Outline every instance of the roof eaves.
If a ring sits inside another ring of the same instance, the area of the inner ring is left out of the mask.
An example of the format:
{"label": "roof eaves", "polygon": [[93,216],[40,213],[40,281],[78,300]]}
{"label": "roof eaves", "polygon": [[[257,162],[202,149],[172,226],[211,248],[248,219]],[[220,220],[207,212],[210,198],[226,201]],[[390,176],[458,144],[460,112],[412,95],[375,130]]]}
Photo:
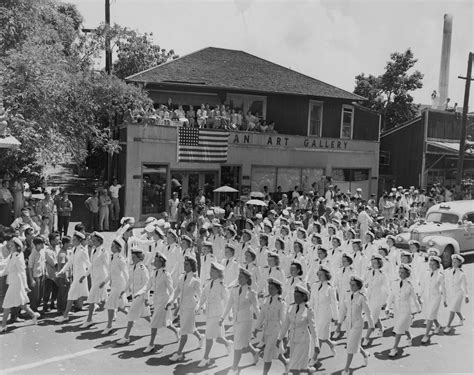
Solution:
{"label": "roof eaves", "polygon": [[413,119],[399,125],[385,132],[380,135],[380,138],[382,138],[398,131],[417,122],[418,121],[423,117],[421,115],[414,118]]}

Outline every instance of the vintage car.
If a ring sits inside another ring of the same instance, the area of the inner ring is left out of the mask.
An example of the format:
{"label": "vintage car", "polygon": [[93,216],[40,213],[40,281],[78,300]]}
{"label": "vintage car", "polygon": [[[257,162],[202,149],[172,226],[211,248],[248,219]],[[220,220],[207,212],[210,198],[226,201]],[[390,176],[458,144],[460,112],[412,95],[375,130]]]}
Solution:
{"label": "vintage car", "polygon": [[401,233],[396,238],[395,246],[399,248],[408,248],[408,241],[413,240],[419,241],[423,251],[430,247],[434,247],[438,249],[443,262],[443,266],[447,267],[451,265],[451,255],[455,253],[460,253],[474,250],[474,200],[457,201],[447,202],[432,206],[428,211],[425,220],[415,224],[410,227],[408,232]]}

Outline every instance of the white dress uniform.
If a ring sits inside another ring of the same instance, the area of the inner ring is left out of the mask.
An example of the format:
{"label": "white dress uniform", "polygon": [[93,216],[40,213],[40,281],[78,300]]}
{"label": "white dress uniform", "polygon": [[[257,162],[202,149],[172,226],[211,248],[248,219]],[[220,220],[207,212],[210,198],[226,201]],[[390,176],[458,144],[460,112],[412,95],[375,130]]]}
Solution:
{"label": "white dress uniform", "polygon": [[150,316],[150,312],[148,307],[145,307],[145,300],[148,299],[148,288],[149,278],[150,278],[148,269],[142,262],[138,262],[132,266],[131,273],[127,284],[126,291],[130,288],[133,299],[127,317],[128,321],[134,321],[141,317],[145,317]]}
{"label": "white dress uniform", "polygon": [[248,249],[252,247],[250,241],[246,242],[243,242],[238,244],[236,247],[235,255],[234,256],[237,262],[241,265],[245,263],[245,253]]}
{"label": "white dress uniform", "polygon": [[222,235],[213,233],[212,232],[207,240],[213,243],[213,248],[214,254],[218,262],[221,262],[223,258],[224,260],[225,243],[225,239]]}
{"label": "white dress uniform", "polygon": [[461,312],[461,308],[463,301],[468,295],[467,280],[466,275],[461,267],[457,269],[451,268],[445,271],[446,276],[447,296],[448,305],[449,311],[454,312]]}
{"label": "white dress uniform", "polygon": [[81,276],[87,276],[89,268],[91,264],[89,258],[87,249],[84,246],[80,245],[73,249],[71,256],[70,256],[68,261],[60,272],[63,273],[72,267],[73,279],[72,283],[69,290],[67,300],[77,300],[82,297],[89,297],[88,282],[87,277],[80,283]]}
{"label": "white dress uniform", "polygon": [[159,240],[157,241],[151,241],[144,251],[145,256],[143,262],[148,269],[150,273],[152,272],[154,268],[153,263],[157,252],[162,252],[164,245],[164,244],[163,240]]}
{"label": "white dress uniform", "polygon": [[192,272],[190,272],[182,275],[175,290],[173,301],[179,298],[179,308],[180,332],[182,335],[187,334],[191,334],[196,330],[195,323],[195,311],[198,304],[201,293],[201,284],[199,278]]}
{"label": "white dress uniform", "polygon": [[364,244],[362,250],[367,259],[371,259],[372,256],[378,253],[378,246],[373,243],[367,243],[365,244]]}
{"label": "white dress uniform", "polygon": [[210,277],[210,273],[211,263],[216,262],[217,260],[215,256],[210,253],[205,255],[201,255],[200,276],[201,285],[205,285],[205,283],[209,278]]}
{"label": "white dress uniform", "polygon": [[277,348],[276,343],[283,324],[285,320],[286,316],[287,305],[281,297],[277,296],[269,296],[262,307],[257,320],[255,328],[258,329],[263,326],[263,330],[262,335],[265,346],[263,358],[265,362],[270,362],[274,359],[278,358],[278,355],[283,352],[283,347]]}
{"label": "white dress uniform", "polygon": [[128,266],[126,258],[120,253],[113,253],[111,259],[110,266],[110,270],[108,278],[106,282],[110,281],[110,293],[107,299],[105,307],[110,310],[114,310],[118,308],[124,308],[126,301],[126,296],[122,292],[126,291],[128,280]]}
{"label": "white dress uniform", "polygon": [[330,262],[331,266],[330,268],[334,276],[343,266],[342,263],[343,250],[339,247],[335,247],[337,248],[332,248],[329,253]]}
{"label": "white dress uniform", "polygon": [[239,266],[237,262],[234,258],[229,258],[231,259],[225,259],[220,263],[225,266],[224,275],[224,283],[226,287],[230,287],[231,286],[235,283],[238,276],[239,270]]}
{"label": "white dress uniform", "polygon": [[379,320],[382,308],[386,303],[390,290],[390,286],[389,281],[386,275],[382,269],[369,269],[366,274],[364,280],[367,291],[368,303],[374,322],[376,322]]}
{"label": "white dress uniform", "polygon": [[171,325],[171,310],[166,308],[167,304],[170,303],[174,292],[173,281],[170,273],[163,268],[152,271],[148,286],[148,290],[153,290],[153,313],[151,321],[151,329],[159,329],[163,327],[167,327]]}
{"label": "white dress uniform", "polygon": [[437,319],[439,308],[443,298],[446,303],[446,293],[444,273],[439,270],[433,271],[425,278],[424,282],[422,282],[421,293],[424,303],[424,307],[423,311],[425,319],[430,320]]}
{"label": "white dress uniform", "polygon": [[251,262],[253,263],[245,263],[241,266],[249,271],[252,275],[252,287],[257,293],[258,294],[264,290],[265,286],[265,281],[262,277],[259,268],[255,262]]}
{"label": "white dress uniform", "polygon": [[261,269],[261,271],[263,280],[267,280],[270,276],[271,277],[279,281],[284,285],[286,277],[280,267],[274,266],[275,267],[266,266]]}
{"label": "white dress uniform", "polygon": [[412,315],[420,310],[420,306],[416,297],[415,289],[410,281],[406,279],[404,280],[398,279],[393,281],[391,291],[387,303],[387,308],[390,308],[393,302],[394,320],[394,332],[397,334],[403,334],[408,331],[412,321]]}
{"label": "white dress uniform", "polygon": [[289,309],[282,327],[279,337],[280,340],[284,338],[289,330],[289,337],[290,355],[288,368],[290,370],[306,370],[308,367],[308,363],[311,352],[311,348],[319,347],[319,342],[314,320],[314,314],[311,308],[309,308],[307,304],[301,303],[303,304],[292,304]]}
{"label": "white dress uniform", "polygon": [[215,339],[219,337],[224,337],[224,327],[219,325],[219,321],[229,298],[229,292],[224,284],[223,280],[218,279],[216,280],[207,280],[200,299],[199,308],[205,307],[206,325],[205,335],[206,339]]}
{"label": "white dress uniform", "polygon": [[225,318],[231,309],[233,313],[234,343],[234,350],[241,350],[249,346],[252,329],[253,317],[253,312],[258,313],[257,296],[255,291],[248,286],[243,286],[237,285],[230,290],[230,297],[224,312],[223,315]]}
{"label": "white dress uniform", "polygon": [[350,293],[350,281],[351,277],[355,275],[354,271],[352,267],[353,266],[341,267],[336,274],[335,280],[335,284],[339,303],[341,309],[341,305],[344,301],[346,295]]}
{"label": "white dress uniform", "polygon": [[164,245],[162,249],[164,256],[168,259],[167,263],[168,271],[171,275],[173,281],[173,285],[175,286],[180,277],[179,270],[179,261],[182,260],[179,256],[180,249],[177,243],[173,242],[174,243]]}
{"label": "white dress uniform", "polygon": [[318,258],[313,262],[309,268],[307,275],[307,281],[309,285],[311,285],[317,282],[318,282],[318,280],[317,273],[321,266],[323,266],[329,269],[330,271],[331,267],[329,257],[326,257],[322,259]]}
{"label": "white dress uniform", "polygon": [[91,287],[88,298],[87,303],[99,303],[106,300],[107,296],[107,289],[105,286],[100,288],[101,283],[108,279],[109,267],[109,261],[110,257],[107,253],[103,246],[93,248],[91,255],[91,266],[86,276],[91,275]]}
{"label": "white dress uniform", "polygon": [[258,267],[264,267],[266,264],[267,266],[267,257],[269,249],[268,246],[259,246],[255,251],[257,256],[256,258],[256,262]]}
{"label": "white dress uniform", "polygon": [[373,328],[374,326],[370,309],[367,302],[367,297],[359,291],[358,292],[346,294],[346,297],[341,305],[339,322],[341,323],[345,320],[348,332],[347,333],[347,354],[358,354],[360,347],[364,325],[364,320],[361,313],[364,313],[368,323],[369,328]]}
{"label": "white dress uniform", "polygon": [[311,292],[311,298],[309,303],[313,310],[316,318],[316,329],[320,340],[328,340],[330,337],[331,320],[337,320],[339,315],[338,312],[338,308],[336,296],[336,288],[326,281],[322,283],[319,281],[312,285]]}
{"label": "white dress uniform", "polygon": [[6,283],[7,281],[8,287],[3,302],[2,307],[5,309],[21,306],[29,302],[29,298],[25,289],[28,287],[26,276],[26,267],[23,252],[12,252],[7,259],[7,264],[1,275],[2,276],[7,276]]}
{"label": "white dress uniform", "polygon": [[360,277],[362,278],[366,275],[368,267],[368,260],[366,256],[360,251],[357,251],[353,253],[353,262],[352,266],[354,270],[355,275]]}
{"label": "white dress uniform", "polygon": [[294,295],[295,289],[297,285],[302,285],[306,287],[304,278],[301,276],[292,277],[294,276],[288,276],[283,286],[283,292],[284,300],[286,301],[287,305],[290,305],[294,303]]}

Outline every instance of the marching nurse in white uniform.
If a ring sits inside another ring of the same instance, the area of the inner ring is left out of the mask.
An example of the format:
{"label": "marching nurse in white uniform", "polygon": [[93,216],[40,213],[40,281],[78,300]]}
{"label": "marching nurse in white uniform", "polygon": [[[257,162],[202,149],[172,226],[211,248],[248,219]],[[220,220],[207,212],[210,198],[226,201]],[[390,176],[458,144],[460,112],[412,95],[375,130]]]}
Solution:
{"label": "marching nurse in white uniform", "polygon": [[[411,346],[412,338],[409,329],[414,315],[420,311],[420,306],[416,297],[415,289],[409,279],[411,272],[411,266],[402,263],[399,268],[399,276],[400,278],[392,282],[392,288],[387,303],[387,316],[389,313],[393,302],[394,322],[395,343],[389,354],[389,356],[393,357],[397,355],[399,342],[402,335],[406,334],[408,340]],[[416,310],[412,310],[414,305]]]}
{"label": "marching nurse in white uniform", "polygon": [[430,256],[429,261],[431,272],[422,283],[421,293],[425,298],[423,302],[426,307],[424,310],[426,322],[426,330],[421,342],[425,344],[429,341],[429,335],[432,325],[435,325],[434,333],[438,334],[441,328],[440,323],[437,321],[439,310],[442,300],[444,301],[444,306],[447,307],[445,282],[444,273],[439,270],[441,263],[441,258],[437,256]]}
{"label": "marching nurse in white uniform", "polygon": [[282,339],[288,334],[288,339],[290,350],[290,356],[288,366],[288,370],[296,375],[302,372],[312,372],[316,369],[308,367],[308,361],[311,354],[318,355],[320,350],[318,337],[314,320],[314,314],[312,310],[307,304],[310,297],[309,291],[301,285],[297,285],[294,294],[294,299],[295,303],[291,305],[287,314],[278,338],[276,345],[279,346]]}
{"label": "marching nurse in white uniform", "polygon": [[135,321],[141,317],[143,317],[149,321],[150,314],[148,302],[148,294],[149,272],[147,267],[145,266],[144,261],[145,255],[143,249],[133,248],[131,250],[132,262],[131,273],[127,285],[123,294],[129,289],[130,289],[132,297],[132,302],[127,315],[127,327],[123,338],[118,340],[117,344],[122,345],[130,343],[130,333]]}
{"label": "marching nurse in white uniform", "polygon": [[255,333],[261,328],[263,327],[263,339],[265,347],[263,356],[264,364],[263,375],[268,374],[272,364],[272,360],[278,358],[286,368],[288,361],[284,358],[282,348],[276,345],[281,328],[286,316],[286,304],[282,298],[280,297],[282,293],[282,283],[280,280],[273,278],[267,278],[269,295],[259,314],[255,327]]}
{"label": "marching nurse in white uniform", "polygon": [[198,310],[205,308],[206,323],[205,336],[206,340],[204,356],[200,363],[199,362],[198,367],[206,367],[210,365],[209,354],[213,345],[213,340],[226,346],[228,355],[230,354],[232,341],[225,339],[223,326],[219,324],[224,308],[229,298],[229,294],[227,289],[223,282],[224,270],[224,266],[216,261],[210,264],[210,279],[206,281],[206,284],[201,295]]}
{"label": "marching nurse in white uniform", "polygon": [[238,374],[238,366],[244,349],[248,348],[253,355],[255,365],[258,361],[258,351],[251,345],[250,340],[252,331],[253,315],[259,313],[256,293],[252,286],[252,276],[250,272],[242,267],[239,268],[238,285],[232,288],[230,292],[230,297],[222,316],[218,322],[221,326],[232,308],[233,313],[234,341],[234,355],[232,367],[228,374],[233,375]]}
{"label": "marching nurse in white uniform", "polygon": [[451,324],[454,318],[455,314],[457,314],[460,320],[460,325],[463,325],[464,319],[463,315],[461,313],[461,308],[463,301],[469,304],[469,299],[467,285],[467,280],[466,275],[461,267],[464,262],[464,258],[458,254],[454,254],[451,256],[452,260],[452,268],[446,270],[446,278],[447,294],[448,308],[450,313],[446,327],[444,331],[445,333],[449,333],[451,329]]}
{"label": "marching nurse in white uniform", "polygon": [[105,287],[101,287],[101,285],[108,277],[110,256],[105,250],[103,246],[104,238],[100,233],[94,232],[91,237],[91,241],[93,248],[91,254],[91,267],[85,276],[82,276],[82,283],[87,276],[91,275],[91,287],[87,301],[89,305],[88,310],[88,318],[79,328],[87,328],[94,324],[93,317],[96,304],[100,304],[106,301],[107,295],[107,291]]}
{"label": "marching nurse in white uniform", "polygon": [[125,292],[128,281],[128,266],[126,257],[123,254],[123,250],[126,246],[124,241],[120,237],[113,240],[111,247],[112,254],[108,278],[100,284],[100,288],[105,288],[105,286],[110,280],[110,293],[107,299],[105,306],[108,312],[108,323],[106,328],[103,332],[104,335],[109,334],[111,331],[116,309],[126,313],[125,307],[126,301]]}
{"label": "marching nurse in white uniform", "polygon": [[76,231],[73,236],[73,252],[68,261],[64,266],[57,274],[57,276],[65,273],[68,269],[72,268],[73,274],[73,280],[68,293],[66,308],[63,315],[57,319],[57,322],[66,322],[69,318],[69,313],[75,300],[85,299],[89,296],[88,283],[87,277],[82,277],[87,275],[90,264],[88,252],[86,248],[82,244],[86,238],[84,234]]}
{"label": "marching nurse in white uniform", "polygon": [[184,259],[184,272],[175,290],[172,300],[167,307],[174,303],[179,297],[179,304],[176,313],[179,313],[180,329],[181,336],[179,344],[178,351],[170,357],[170,361],[180,361],[184,359],[183,349],[188,339],[188,335],[192,334],[199,340],[199,347],[202,347],[202,337],[197,329],[195,325],[195,316],[201,292],[201,282],[196,274],[197,270],[197,261],[193,256],[187,255]]}
{"label": "marching nurse in white uniform", "polygon": [[[145,348],[144,353],[151,353],[155,348],[155,344],[154,344],[158,329],[165,327],[171,330],[175,334],[178,339],[179,335],[179,330],[172,324],[171,317],[171,312],[168,305],[174,292],[172,277],[170,273],[165,269],[168,261],[164,254],[157,252],[153,264],[155,268],[151,275],[148,286],[148,291],[153,290],[153,313],[151,321],[151,333],[149,345]],[[161,348],[158,352],[159,353],[163,352]]]}
{"label": "marching nurse in white uniform", "polygon": [[345,299],[340,308],[340,316],[336,332],[339,333],[342,323],[346,320],[347,330],[347,356],[346,365],[343,371],[343,374],[349,374],[351,364],[354,354],[360,353],[363,357],[365,366],[367,366],[369,354],[361,346],[361,341],[364,325],[363,312],[368,323],[368,328],[372,330],[374,326],[371,313],[367,301],[367,297],[359,291],[363,288],[363,280],[357,276],[353,276],[350,281],[350,293],[345,296]]}

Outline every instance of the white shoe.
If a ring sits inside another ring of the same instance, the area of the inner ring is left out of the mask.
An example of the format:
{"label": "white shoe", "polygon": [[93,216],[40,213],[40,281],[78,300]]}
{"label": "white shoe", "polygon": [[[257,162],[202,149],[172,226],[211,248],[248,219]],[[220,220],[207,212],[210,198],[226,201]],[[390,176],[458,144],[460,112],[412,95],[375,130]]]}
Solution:
{"label": "white shoe", "polygon": [[443,334],[449,334],[451,331],[451,327],[445,327],[443,332],[445,333]]}
{"label": "white shoe", "polygon": [[3,327],[0,328],[0,333],[6,333],[7,331],[7,326]]}
{"label": "white shoe", "polygon": [[88,328],[94,324],[94,322],[92,321],[87,321],[87,320],[82,324],[81,324],[79,328],[85,329],[83,328]]}
{"label": "white shoe", "polygon": [[233,342],[230,340],[228,340],[228,344],[226,346],[226,351],[228,356],[230,356],[232,353],[232,346]]}
{"label": "white shoe", "polygon": [[314,367],[316,362],[313,358],[311,358],[308,364],[309,367]]}
{"label": "white shoe", "polygon": [[68,321],[69,319],[68,317],[60,316],[56,321],[56,322],[61,323]]}
{"label": "white shoe", "polygon": [[459,326],[463,326],[464,324],[465,318],[464,318],[460,320]]}
{"label": "white shoe", "polygon": [[343,375],[349,375],[350,373],[350,371],[344,370],[340,373]]}
{"label": "white shoe", "polygon": [[439,334],[440,333],[440,329],[443,327],[439,326],[436,326],[434,330],[434,334]]}
{"label": "white shoe", "polygon": [[197,366],[201,368],[206,367],[208,367],[210,363],[210,359],[202,359]]}
{"label": "white shoe", "polygon": [[315,367],[312,367],[308,366],[307,370],[308,374],[314,373],[316,371]]}
{"label": "white shoe", "polygon": [[375,337],[377,337],[378,338],[383,337],[383,333],[382,329],[376,329],[375,332]]}
{"label": "white shoe", "polygon": [[364,365],[366,368],[368,365],[368,364],[370,353],[366,353],[366,356],[363,357]]}
{"label": "white shoe", "polygon": [[126,338],[124,337],[120,339],[116,342],[119,345],[124,345],[129,343],[130,342],[130,338]]}
{"label": "white shoe", "polygon": [[412,346],[413,344],[413,338],[406,338],[406,344]]}
{"label": "white shoe", "polygon": [[178,361],[182,361],[184,358],[184,354],[179,355],[176,353],[172,355],[169,359],[170,361],[174,362]]}
{"label": "white shoe", "polygon": [[395,357],[397,355],[398,351],[398,349],[392,348],[389,353],[388,356],[391,357]]}
{"label": "white shoe", "polygon": [[113,327],[106,327],[102,332],[103,335],[107,335],[110,334],[113,329]]}
{"label": "white shoe", "polygon": [[145,353],[149,353],[153,351],[155,348],[155,346],[153,345],[148,345],[144,350],[143,352]]}
{"label": "white shoe", "polygon": [[421,341],[421,343],[425,344],[428,343],[429,339],[430,338],[426,335],[424,335]]}
{"label": "white shoe", "polygon": [[362,340],[362,346],[366,346],[369,345],[369,339],[365,338]]}
{"label": "white shoe", "polygon": [[32,319],[32,323],[35,325],[37,324],[38,320],[38,319],[40,316],[40,314],[38,313],[34,313],[34,315]]}
{"label": "white shoe", "polygon": [[239,371],[238,373],[238,370],[235,370],[231,369],[228,371],[228,375],[238,375]]}

